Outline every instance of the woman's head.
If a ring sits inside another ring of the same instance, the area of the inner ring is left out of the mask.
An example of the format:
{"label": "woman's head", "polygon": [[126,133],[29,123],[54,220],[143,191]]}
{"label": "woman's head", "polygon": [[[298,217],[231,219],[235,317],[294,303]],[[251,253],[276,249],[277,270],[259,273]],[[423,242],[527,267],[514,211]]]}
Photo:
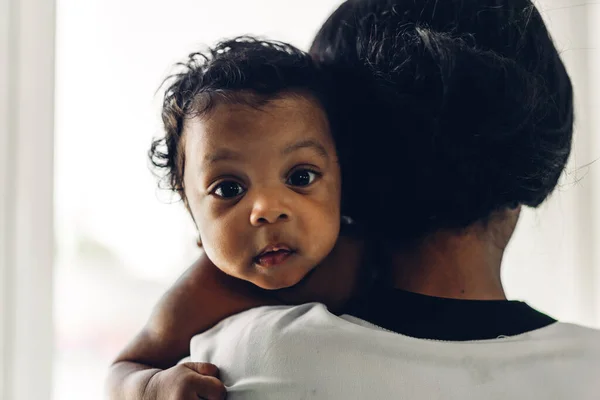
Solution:
{"label": "woman's head", "polygon": [[195,222],[205,251],[210,259],[224,272],[267,289],[277,289],[294,285],[330,253],[337,239],[340,226],[340,202],[341,180],[336,151],[326,108],[328,92],[321,73],[306,54],[286,44],[243,38],[221,43],[205,54],[195,53],[182,66],[183,70],[172,77],[165,94],[162,113],[166,136],[153,144],[150,155],[155,165],[165,170],[171,188],[180,194]]}
{"label": "woman's head", "polygon": [[405,240],[420,239],[438,230],[465,228],[502,210],[524,205],[536,207],[553,191],[569,157],[573,125],[573,98],[570,80],[538,11],[529,0],[348,0],[329,18],[315,39],[310,53],[318,61],[340,71],[339,91],[344,99],[353,99],[348,106],[356,117],[348,127],[348,135],[340,137],[340,147],[348,150],[350,161],[343,165],[346,211],[353,218],[384,237]]}

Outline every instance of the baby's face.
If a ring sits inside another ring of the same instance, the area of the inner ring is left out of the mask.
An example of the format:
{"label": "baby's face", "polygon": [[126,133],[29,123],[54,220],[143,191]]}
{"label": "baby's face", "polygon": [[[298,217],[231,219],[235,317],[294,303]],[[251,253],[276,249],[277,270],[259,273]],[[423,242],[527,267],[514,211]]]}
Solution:
{"label": "baby's face", "polygon": [[340,207],[341,177],[335,148],[325,113],[317,102],[309,97],[289,94],[258,108],[237,104],[217,104],[208,115],[189,120],[184,129],[185,157],[184,188],[189,207],[197,225],[204,249],[211,260],[225,273],[253,283],[265,289],[278,289],[294,285],[329,254],[336,242],[340,227]]}

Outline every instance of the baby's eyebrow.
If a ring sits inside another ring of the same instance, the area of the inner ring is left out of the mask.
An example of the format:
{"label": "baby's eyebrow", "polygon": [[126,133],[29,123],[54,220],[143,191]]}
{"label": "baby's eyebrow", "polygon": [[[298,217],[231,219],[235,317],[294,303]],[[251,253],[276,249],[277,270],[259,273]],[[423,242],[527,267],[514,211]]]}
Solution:
{"label": "baby's eyebrow", "polygon": [[327,151],[323,145],[317,141],[313,139],[306,139],[308,140],[303,140],[288,146],[282,151],[282,154],[286,155],[298,150],[305,148],[311,148],[321,155],[321,156],[329,160],[329,155]]}
{"label": "baby's eyebrow", "polygon": [[219,149],[214,152],[206,155],[204,158],[204,164],[212,164],[220,161],[227,160],[239,160],[243,157],[241,154],[231,150],[227,149]]}

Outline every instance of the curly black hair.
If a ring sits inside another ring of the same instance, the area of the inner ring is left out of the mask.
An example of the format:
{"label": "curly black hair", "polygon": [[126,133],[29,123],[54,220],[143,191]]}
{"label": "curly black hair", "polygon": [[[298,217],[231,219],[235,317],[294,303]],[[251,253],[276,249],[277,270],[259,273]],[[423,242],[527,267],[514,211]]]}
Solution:
{"label": "curly black hair", "polygon": [[[148,154],[157,174],[162,177],[165,187],[175,192],[185,201],[183,180],[185,160],[183,148],[183,130],[186,119],[205,115],[211,111],[216,104],[225,102],[259,107],[285,93],[313,96],[323,107],[328,116],[332,112],[327,78],[326,73],[318,68],[307,53],[283,42],[263,40],[249,36],[242,36],[232,39],[223,41],[203,52],[195,52],[189,55],[186,61],[176,64],[180,70],[167,78],[163,84],[168,84],[164,94],[162,109],[162,118],[164,129],[164,136],[153,141]],[[329,117],[333,134],[333,123]]]}
{"label": "curly black hair", "polygon": [[573,131],[573,96],[571,82],[539,12],[529,0],[348,0],[335,11],[316,36],[310,52],[317,62],[337,70],[337,92],[349,115],[341,141],[349,161],[343,166],[346,213],[380,237],[403,241],[419,239],[441,229],[463,229],[478,221],[484,221],[496,211],[521,205],[538,207],[555,188],[570,154]]}

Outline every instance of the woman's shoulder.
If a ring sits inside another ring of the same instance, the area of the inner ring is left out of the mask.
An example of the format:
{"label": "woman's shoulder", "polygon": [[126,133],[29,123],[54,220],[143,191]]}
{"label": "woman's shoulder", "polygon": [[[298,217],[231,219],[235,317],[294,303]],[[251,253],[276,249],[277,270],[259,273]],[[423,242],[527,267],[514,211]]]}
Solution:
{"label": "woman's shoulder", "polygon": [[322,322],[326,321],[331,318],[336,318],[336,316],[330,313],[325,305],[318,303],[308,303],[294,306],[288,305],[275,305],[256,307],[231,316],[221,321],[212,328],[202,333],[195,335],[192,339],[192,346],[198,342],[210,340],[228,340],[228,335],[233,335],[237,336],[244,332],[262,330],[260,331],[271,332],[279,331],[291,325],[302,324],[315,319]]}
{"label": "woman's shoulder", "polygon": [[572,323],[561,322],[557,322],[547,327],[533,332],[533,335],[542,338],[562,340],[573,340],[581,343],[585,343],[591,345],[600,351],[600,330],[598,329],[581,325]]}
{"label": "woman's shoulder", "polygon": [[223,320],[212,328],[193,337],[190,342],[191,361],[211,362],[221,366],[230,365],[235,359],[239,361],[241,353],[246,361],[256,357],[264,358],[266,354],[279,353],[282,349],[287,347],[290,340],[295,342],[309,330],[315,332],[323,331],[322,327],[331,326],[337,317],[329,312],[326,306],[320,303],[309,303],[295,306],[286,306],[282,305],[257,307],[231,316]]}

